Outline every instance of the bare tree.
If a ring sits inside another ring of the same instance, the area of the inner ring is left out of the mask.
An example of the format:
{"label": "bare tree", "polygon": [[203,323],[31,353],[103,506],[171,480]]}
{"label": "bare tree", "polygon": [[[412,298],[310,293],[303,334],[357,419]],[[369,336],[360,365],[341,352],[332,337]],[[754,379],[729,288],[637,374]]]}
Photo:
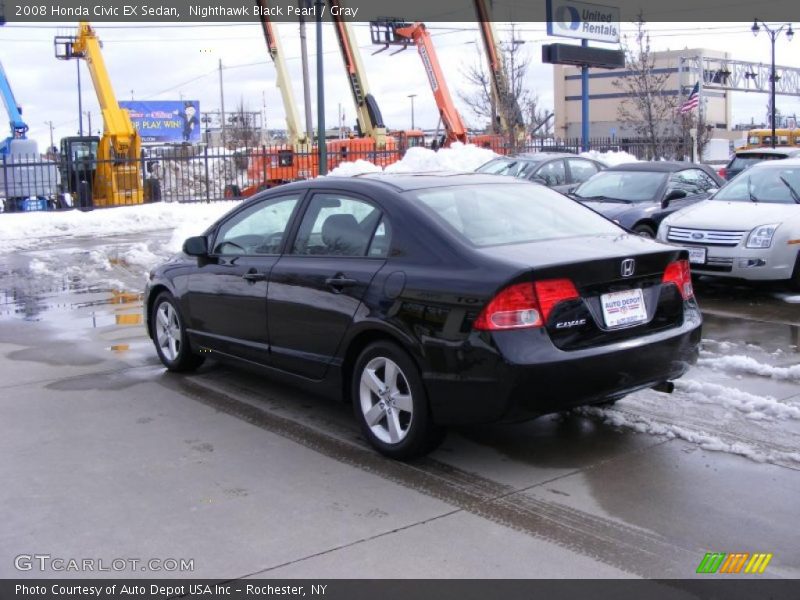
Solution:
{"label": "bare tree", "polygon": [[696,141],[697,145],[697,154],[694,158],[695,162],[700,162],[701,158],[708,143],[712,136],[713,126],[706,123],[702,112],[701,111],[685,113],[680,116],[680,129],[684,147],[683,154],[688,157],[690,154],[693,146],[692,139],[692,130],[695,130]]}
{"label": "bare tree", "polygon": [[243,99],[242,99],[233,113],[227,114],[228,128],[228,145],[234,147],[245,147],[250,148],[256,146],[260,138],[260,132],[256,126],[255,119],[255,114],[247,109]]}
{"label": "bare tree", "polygon": [[654,55],[651,49],[649,34],[641,13],[636,23],[636,32],[631,44],[626,35],[622,45],[625,56],[626,70],[628,74],[615,80],[612,84],[626,95],[618,107],[618,115],[620,122],[628,126],[637,136],[646,139],[652,148],[652,158],[659,159],[666,155],[669,141],[676,137],[675,127],[678,115],[678,98],[669,87],[669,74],[656,72]]}
{"label": "bare tree", "polygon": [[[512,127],[515,122],[523,121],[526,132],[537,130],[538,135],[549,126],[545,124],[549,119],[548,113],[541,108],[538,96],[526,87],[526,77],[531,59],[514,35],[513,23],[511,37],[507,44],[503,44],[502,58],[506,90],[501,91],[501,101],[497,102],[493,92],[492,79],[483,56],[482,48],[478,47],[478,56],[474,63],[462,71],[470,86],[470,91],[459,91],[458,96],[469,108],[472,114],[486,123],[485,129],[492,133],[501,133],[501,118]],[[512,146],[517,140],[511,139]]]}

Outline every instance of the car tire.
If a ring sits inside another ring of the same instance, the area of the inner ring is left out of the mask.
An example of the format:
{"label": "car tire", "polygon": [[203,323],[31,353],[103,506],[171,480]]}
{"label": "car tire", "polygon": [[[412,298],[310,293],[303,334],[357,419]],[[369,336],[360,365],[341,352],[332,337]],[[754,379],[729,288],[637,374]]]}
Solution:
{"label": "car tire", "polygon": [[205,357],[195,354],[191,347],[183,320],[174,297],[167,292],[162,292],[155,300],[150,317],[150,326],[155,347],[160,360],[168,370],[175,372],[181,372],[192,371],[204,363]]}
{"label": "car tire", "polygon": [[656,233],[652,227],[646,224],[638,224],[633,228],[633,232],[640,236],[645,237],[652,239],[655,239]]}
{"label": "car tire", "polygon": [[789,281],[789,288],[793,291],[800,292],[800,253],[799,251],[797,256],[791,279]]}
{"label": "car tire", "polygon": [[438,446],[444,438],[445,429],[433,423],[425,389],[418,369],[411,357],[396,344],[386,341],[371,343],[362,351],[355,363],[351,383],[351,394],[355,416],[363,433],[371,445],[381,453],[393,459],[406,460],[425,455]]}

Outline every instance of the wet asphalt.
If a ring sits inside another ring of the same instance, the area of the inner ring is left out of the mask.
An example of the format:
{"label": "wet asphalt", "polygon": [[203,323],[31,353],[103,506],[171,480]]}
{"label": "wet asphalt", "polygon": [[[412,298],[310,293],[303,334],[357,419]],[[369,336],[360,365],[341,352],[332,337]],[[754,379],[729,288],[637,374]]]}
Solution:
{"label": "wet asphalt", "polygon": [[[242,578],[316,577],[397,578],[464,577],[691,578],[706,552],[769,552],[774,556],[762,577],[800,578],[800,422],[785,407],[800,407],[800,380],[790,368],[800,363],[800,305],[786,302],[781,288],[696,281],[705,321],[702,359],[671,396],[648,390],[624,399],[611,409],[575,411],[520,424],[463,428],[451,431],[441,448],[425,459],[406,464],[386,460],[366,446],[347,406],[307,394],[230,365],[209,361],[196,375],[173,375],[161,368],[141,321],[142,269],[113,260],[109,272],[80,274],[88,252],[141,243],[142,235],[62,241],[47,249],[0,255],[0,477],[0,577],[104,576]],[[191,572],[132,569],[87,573],[15,568],[15,556],[36,554],[67,559],[192,559]],[[31,263],[45,255],[69,257],[45,273],[31,271]],[[724,363],[730,356],[750,357],[762,370]],[[764,399],[783,411],[777,416],[750,407]],[[158,231],[149,238],[156,245],[169,235]]]}

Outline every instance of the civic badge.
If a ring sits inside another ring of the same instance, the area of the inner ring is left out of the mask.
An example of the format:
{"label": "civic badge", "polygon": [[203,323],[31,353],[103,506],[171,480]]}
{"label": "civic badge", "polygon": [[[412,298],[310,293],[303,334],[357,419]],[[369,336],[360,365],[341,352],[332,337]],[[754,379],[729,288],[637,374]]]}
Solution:
{"label": "civic badge", "polygon": [[620,270],[622,277],[630,277],[634,274],[635,270],[635,261],[632,257],[621,261],[621,270]]}

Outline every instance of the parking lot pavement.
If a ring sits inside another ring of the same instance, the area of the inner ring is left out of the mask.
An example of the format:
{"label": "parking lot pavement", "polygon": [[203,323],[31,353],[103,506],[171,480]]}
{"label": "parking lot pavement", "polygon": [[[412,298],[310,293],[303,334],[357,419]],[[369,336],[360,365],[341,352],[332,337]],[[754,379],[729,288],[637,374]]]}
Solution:
{"label": "parking lot pavement", "polygon": [[[3,302],[0,312],[0,477],[9,484],[0,487],[0,577],[82,576],[86,573],[16,571],[13,558],[21,554],[46,554],[60,558],[193,559],[192,575],[212,578],[275,577],[690,577],[707,551],[773,552],[766,576],[799,578],[798,547],[792,524],[800,518],[800,420],[795,413],[800,402],[792,367],[799,362],[797,313],[767,291],[740,291],[726,299],[715,284],[697,286],[709,305],[700,364],[683,379],[672,396],[650,391],[635,394],[611,408],[581,410],[524,423],[459,429],[430,457],[405,465],[374,454],[361,437],[346,405],[311,396],[228,365],[212,362],[192,376],[172,375],[161,368],[140,321],[141,304],[136,292],[142,276],[120,267],[114,274],[122,287],[94,286],[85,280],[31,275],[24,254],[0,261]],[[187,576],[187,572],[137,572],[123,574],[138,576]],[[93,242],[72,242],[81,250]]]}

